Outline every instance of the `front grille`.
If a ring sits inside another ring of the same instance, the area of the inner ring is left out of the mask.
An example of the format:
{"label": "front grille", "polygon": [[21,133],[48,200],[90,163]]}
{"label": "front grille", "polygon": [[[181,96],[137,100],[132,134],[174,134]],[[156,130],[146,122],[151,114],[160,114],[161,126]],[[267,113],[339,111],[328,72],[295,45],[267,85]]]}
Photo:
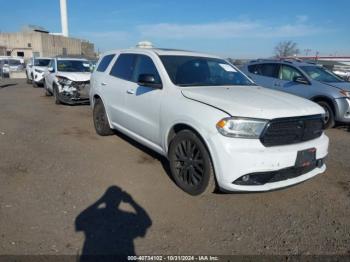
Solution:
{"label": "front grille", "polygon": [[288,145],[308,141],[316,138],[321,136],[324,128],[324,123],[322,115],[314,115],[312,116],[300,117],[282,118],[271,120],[266,128],[262,134],[260,140],[263,145],[267,147],[282,145]]}

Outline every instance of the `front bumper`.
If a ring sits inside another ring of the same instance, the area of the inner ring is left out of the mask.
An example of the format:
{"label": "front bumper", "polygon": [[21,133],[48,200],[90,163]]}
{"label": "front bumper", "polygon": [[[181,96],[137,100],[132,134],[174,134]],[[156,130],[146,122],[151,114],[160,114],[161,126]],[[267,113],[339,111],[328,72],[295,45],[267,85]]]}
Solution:
{"label": "front bumper", "polygon": [[76,83],[73,85],[63,85],[59,83],[57,83],[59,88],[59,96],[61,101],[66,104],[72,105],[85,104],[89,104],[90,102],[89,96],[90,86],[89,82],[82,82],[80,83]]}
{"label": "front bumper", "polygon": [[269,147],[264,147],[258,139],[242,139],[225,137],[219,134],[215,134],[209,140],[208,145],[212,158],[219,187],[224,190],[231,191],[268,191],[290,186],[302,182],[327,170],[325,164],[315,168],[308,172],[299,176],[288,178],[281,181],[268,183],[260,185],[240,185],[234,184],[234,181],[247,174],[272,172],[294,167],[298,152],[304,150],[311,148],[316,148],[316,159],[324,159],[328,153],[328,147],[329,141],[328,137],[324,134],[319,138],[309,141],[292,145]]}
{"label": "front bumper", "polygon": [[350,123],[350,99],[348,98],[337,98],[339,99],[335,99],[336,109],[336,120],[340,122],[346,123]]}

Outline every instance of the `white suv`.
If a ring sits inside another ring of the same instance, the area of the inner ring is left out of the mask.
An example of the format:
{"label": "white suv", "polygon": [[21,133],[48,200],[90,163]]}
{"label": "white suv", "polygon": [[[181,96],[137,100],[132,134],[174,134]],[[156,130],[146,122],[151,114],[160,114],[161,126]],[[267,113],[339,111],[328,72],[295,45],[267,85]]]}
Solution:
{"label": "white suv", "polygon": [[44,78],[44,72],[46,71],[51,60],[51,58],[38,57],[34,57],[29,60],[29,61],[26,67],[26,71],[27,83],[32,83],[34,87],[43,84]]}
{"label": "white suv", "polygon": [[305,99],[281,92],[267,89],[257,86],[235,67],[226,61],[214,56],[183,51],[147,48],[137,48],[128,50],[108,52],[101,57],[91,79],[90,99],[93,110],[93,119],[96,131],[100,135],[110,135],[116,129],[168,158],[172,175],[178,186],[189,194],[196,195],[218,189],[229,191],[266,191],[284,187],[299,183],[325,171],[326,167],[324,161],[328,151],[328,138],[323,131],[324,110],[316,104]]}

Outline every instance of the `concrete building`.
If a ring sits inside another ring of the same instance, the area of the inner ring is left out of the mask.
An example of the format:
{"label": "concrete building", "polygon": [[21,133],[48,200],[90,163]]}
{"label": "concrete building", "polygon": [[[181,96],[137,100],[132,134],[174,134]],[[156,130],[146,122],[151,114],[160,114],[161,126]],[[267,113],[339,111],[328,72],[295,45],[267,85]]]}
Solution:
{"label": "concrete building", "polygon": [[27,59],[33,56],[52,57],[60,55],[84,56],[90,58],[95,58],[94,45],[88,41],[55,34],[51,34],[43,28],[34,26],[26,26],[21,32],[13,33],[0,33],[0,55],[17,56]]}

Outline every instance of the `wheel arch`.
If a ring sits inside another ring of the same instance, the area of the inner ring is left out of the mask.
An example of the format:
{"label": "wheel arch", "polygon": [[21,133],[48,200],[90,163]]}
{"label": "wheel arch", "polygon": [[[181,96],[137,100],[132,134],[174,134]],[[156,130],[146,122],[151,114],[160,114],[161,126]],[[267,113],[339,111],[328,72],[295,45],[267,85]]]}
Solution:
{"label": "wheel arch", "polygon": [[170,144],[174,137],[180,132],[184,130],[189,130],[191,131],[200,139],[207,150],[210,158],[213,169],[214,175],[214,179],[217,187],[219,187],[219,185],[217,181],[216,166],[216,162],[212,154],[211,149],[209,145],[204,137],[197,128],[190,124],[184,122],[180,122],[173,125],[169,130],[167,134],[166,141],[166,148],[165,152],[167,157],[168,157]]}
{"label": "wheel arch", "polygon": [[334,100],[326,96],[320,95],[318,96],[316,96],[310,99],[311,100],[316,103],[322,101],[326,102],[330,105],[332,110],[333,110],[334,115],[336,116],[337,112],[336,107],[333,101]]}
{"label": "wheel arch", "polygon": [[195,127],[194,126],[184,122],[179,123],[173,124],[173,125],[169,130],[166,137],[166,149],[165,151],[168,156],[169,149],[171,142],[178,133],[184,130],[189,130],[193,132],[202,142],[207,149],[210,157],[213,163],[213,159],[212,159],[210,147],[207,142],[204,138],[200,131]]}
{"label": "wheel arch", "polygon": [[94,94],[92,97],[92,102],[91,100],[92,103],[91,104],[93,108],[97,100],[101,100],[103,104],[104,104],[103,100],[99,94]]}
{"label": "wheel arch", "polygon": [[109,113],[106,107],[106,104],[104,100],[100,94],[96,93],[92,96],[91,95],[92,101],[90,101],[90,103],[92,110],[94,110],[95,104],[97,100],[100,100],[102,103],[105,109],[105,111],[108,121],[110,128],[113,128],[111,124]]}

